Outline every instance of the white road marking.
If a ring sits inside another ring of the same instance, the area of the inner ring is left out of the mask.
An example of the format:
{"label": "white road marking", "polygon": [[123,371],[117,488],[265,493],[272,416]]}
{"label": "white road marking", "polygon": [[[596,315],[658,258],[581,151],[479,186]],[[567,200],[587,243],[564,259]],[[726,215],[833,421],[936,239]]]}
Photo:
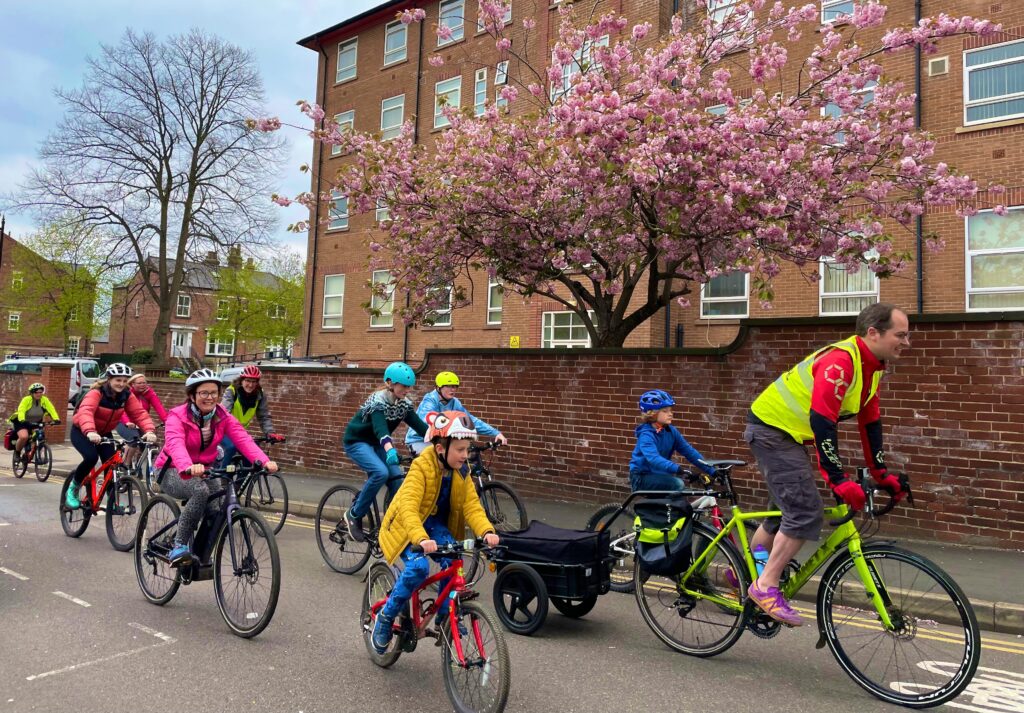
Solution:
{"label": "white road marking", "polygon": [[13,484],[0,484],[0,487],[15,487],[15,485]]}
{"label": "white road marking", "polygon": [[61,597],[81,606],[86,608],[91,607],[91,604],[83,600],[61,591],[55,591],[51,594]]}
{"label": "white road marking", "polygon": [[10,526],[11,523],[0,522],[0,527],[3,527]]}
{"label": "white road marking", "polygon": [[136,623],[129,623],[129,626],[161,639],[160,643],[153,644],[128,651],[121,652],[105,657],[26,677],[27,682],[69,672],[120,658],[137,654],[151,649],[168,645],[177,642],[174,638],[150,628]]}
{"label": "white road marking", "polygon": [[4,567],[0,567],[0,572],[7,574],[13,577],[22,581],[28,581],[29,577],[20,574],[14,571]]}

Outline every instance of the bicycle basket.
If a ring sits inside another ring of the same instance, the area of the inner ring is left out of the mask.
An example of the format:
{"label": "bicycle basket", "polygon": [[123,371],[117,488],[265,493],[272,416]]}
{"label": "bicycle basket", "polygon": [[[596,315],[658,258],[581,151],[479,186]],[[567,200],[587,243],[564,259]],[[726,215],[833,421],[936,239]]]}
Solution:
{"label": "bicycle basket", "polygon": [[672,575],[680,573],[689,566],[692,556],[692,544],[693,508],[682,495],[648,500],[636,504],[634,509],[636,513],[635,528],[637,533],[636,554],[644,571],[658,575]]}

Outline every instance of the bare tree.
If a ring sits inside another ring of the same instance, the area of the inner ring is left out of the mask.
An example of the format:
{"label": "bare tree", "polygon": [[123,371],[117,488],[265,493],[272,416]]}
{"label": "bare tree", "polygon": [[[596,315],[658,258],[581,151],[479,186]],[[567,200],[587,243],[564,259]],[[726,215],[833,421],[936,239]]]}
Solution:
{"label": "bare tree", "polygon": [[100,58],[90,58],[81,88],[56,91],[66,113],[40,150],[42,168],[34,170],[11,201],[13,207],[31,209],[43,219],[71,212],[114,236],[108,244],[109,266],[137,268],[141,283],[160,309],[152,345],[158,359],[165,358],[170,317],[185,276],[186,260],[199,260],[206,252],[245,242],[250,250],[266,241],[276,219],[269,198],[284,155],[284,140],[246,128],[246,118],[263,114],[263,88],[253,55],[221,39],[196,29],[160,42],[151,34],[140,35],[128,30],[117,46],[102,46]]}

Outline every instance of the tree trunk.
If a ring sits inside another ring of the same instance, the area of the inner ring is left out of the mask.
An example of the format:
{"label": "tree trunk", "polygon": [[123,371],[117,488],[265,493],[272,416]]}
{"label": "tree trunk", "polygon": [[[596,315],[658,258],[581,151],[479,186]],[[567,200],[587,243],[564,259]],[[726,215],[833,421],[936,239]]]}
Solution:
{"label": "tree trunk", "polygon": [[169,355],[168,344],[168,339],[171,307],[169,303],[166,303],[165,299],[159,300],[159,310],[157,322],[153,332],[153,337],[152,349],[154,353],[154,361],[157,363],[167,363]]}

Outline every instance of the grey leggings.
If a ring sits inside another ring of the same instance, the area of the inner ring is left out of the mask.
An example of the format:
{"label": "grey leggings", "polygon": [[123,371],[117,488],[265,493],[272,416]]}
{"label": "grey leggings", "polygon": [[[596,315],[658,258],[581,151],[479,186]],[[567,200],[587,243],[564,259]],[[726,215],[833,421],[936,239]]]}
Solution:
{"label": "grey leggings", "polygon": [[170,496],[177,499],[187,500],[180,514],[177,533],[175,537],[175,543],[184,544],[189,542],[201,520],[205,510],[209,510],[210,514],[214,514],[217,509],[216,504],[208,505],[210,490],[207,479],[195,476],[185,480],[181,478],[177,469],[169,467],[164,474],[160,484],[161,491]]}

